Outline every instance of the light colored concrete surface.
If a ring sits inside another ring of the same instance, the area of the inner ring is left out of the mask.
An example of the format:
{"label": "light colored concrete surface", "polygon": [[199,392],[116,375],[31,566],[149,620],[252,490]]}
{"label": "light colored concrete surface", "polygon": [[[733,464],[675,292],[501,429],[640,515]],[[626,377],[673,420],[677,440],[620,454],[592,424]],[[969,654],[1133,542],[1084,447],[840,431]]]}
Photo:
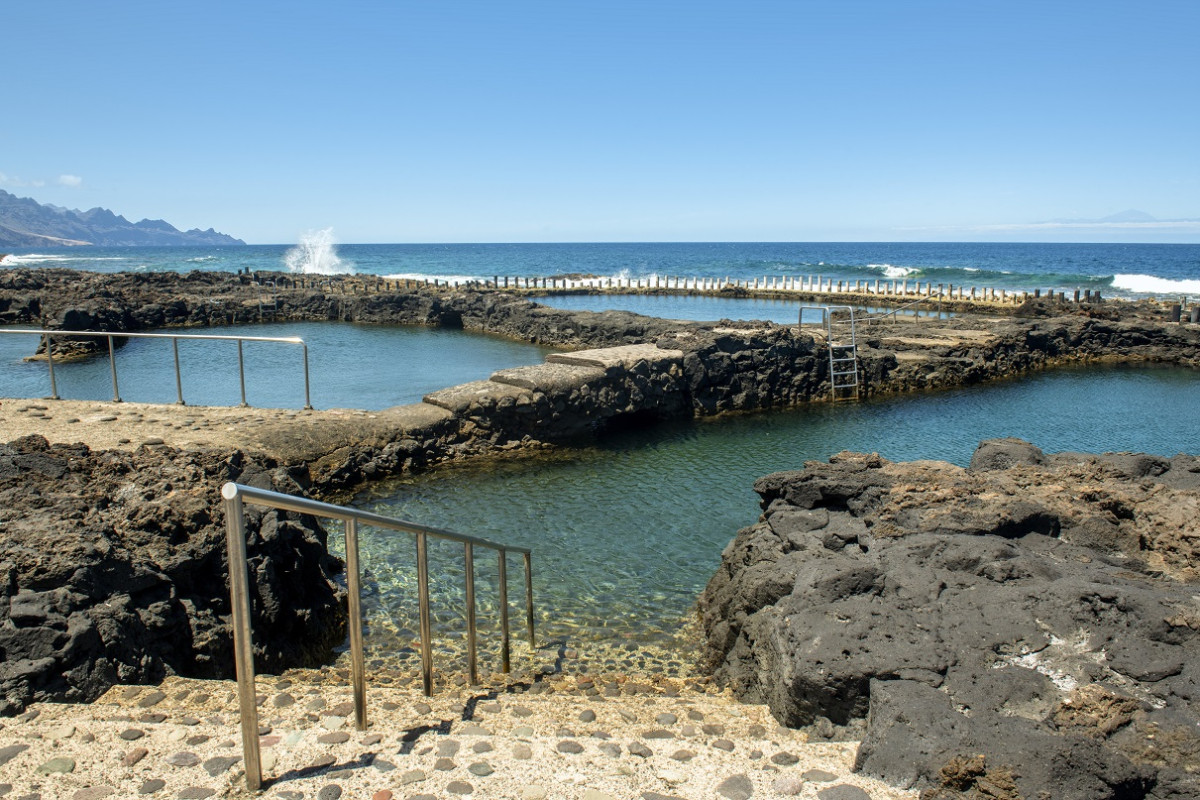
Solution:
{"label": "light colored concrete surface", "polygon": [[641,360],[656,364],[682,361],[683,352],[679,350],[662,349],[652,344],[633,345],[550,354],[546,358],[547,363],[570,364],[584,366],[591,366],[607,369],[619,367],[628,369]]}
{"label": "light colored concrete surface", "polygon": [[[449,688],[427,699],[416,689],[368,683],[368,730],[355,730],[351,689],[334,671],[261,676],[256,684],[266,798],[390,798],[431,797],[607,799],[641,798],[649,792],[668,798],[715,798],[729,781],[751,790],[753,798],[801,797],[812,800],[835,786],[857,787],[873,800],[915,800],[916,795],[851,772],[857,743],[809,742],[801,732],[778,727],[764,706],[737,704],[726,695],[673,684],[663,678],[653,685],[622,676],[613,680],[554,675],[539,682]],[[100,798],[253,797],[246,789],[235,684],[170,678],[157,687],[115,687],[93,704],[36,704],[20,717],[0,720],[0,758],[18,748],[0,768],[0,793],[66,800]]]}
{"label": "light colored concrete surface", "polygon": [[563,392],[578,388],[592,381],[602,379],[605,375],[605,371],[594,367],[554,363],[513,368],[497,371],[491,375],[491,381],[510,385],[529,390],[547,392]]}

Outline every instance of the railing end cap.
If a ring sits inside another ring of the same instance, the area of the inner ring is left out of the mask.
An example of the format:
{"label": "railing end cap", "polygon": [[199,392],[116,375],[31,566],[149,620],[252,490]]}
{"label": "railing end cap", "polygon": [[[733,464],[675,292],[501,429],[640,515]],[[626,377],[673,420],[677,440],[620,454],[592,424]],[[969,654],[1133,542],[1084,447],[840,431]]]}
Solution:
{"label": "railing end cap", "polygon": [[221,489],[221,494],[224,499],[231,500],[237,497],[239,493],[239,486],[233,482],[226,482]]}

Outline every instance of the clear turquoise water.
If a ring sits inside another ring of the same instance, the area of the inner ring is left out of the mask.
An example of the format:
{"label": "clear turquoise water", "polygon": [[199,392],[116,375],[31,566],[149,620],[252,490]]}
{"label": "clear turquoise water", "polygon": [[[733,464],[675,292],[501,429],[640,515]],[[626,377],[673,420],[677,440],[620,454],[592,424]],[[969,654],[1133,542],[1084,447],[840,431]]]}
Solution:
{"label": "clear turquoise water", "polygon": [[[420,401],[423,395],[443,387],[484,379],[497,369],[541,363],[550,349],[521,342],[469,332],[411,326],[362,325],[331,323],[283,323],[150,332],[281,337],[300,336],[308,345],[312,405],[317,408],[345,407],[373,410]],[[303,354],[299,346],[276,343],[247,342],[243,345],[247,403],[258,407],[301,408],[304,404]],[[181,341],[179,347],[184,400],[191,405],[236,405],[240,400],[236,342]],[[119,394],[123,400],[141,402],[176,402],[173,354],[169,340],[132,339],[116,351]],[[22,361],[36,349],[37,337],[0,334],[0,397],[48,397],[50,388],[47,363]],[[77,363],[57,364],[55,374],[59,396],[67,399],[112,400],[113,392],[108,356]]]}
{"label": "clear turquoise water", "polygon": [[[355,502],[374,511],[533,549],[539,625],[544,635],[585,649],[676,647],[683,622],[735,531],[755,521],[760,509],[752,487],[756,478],[846,450],[877,452],[892,460],[941,459],[965,466],[980,439],[1018,435],[1050,452],[1135,450],[1169,456],[1181,452],[1200,453],[1200,427],[1194,411],[1200,398],[1200,372],[1175,368],[1096,367],[1040,373],[1019,381],[853,404],[819,405],[785,412],[665,425],[609,437],[591,447],[561,451],[554,457],[462,466],[424,475],[411,475],[369,488]],[[364,535],[364,562],[371,575],[372,642],[377,652],[405,651],[414,630],[411,540],[367,531]],[[456,546],[438,545],[432,552],[440,635],[453,640],[461,630],[461,554]],[[493,598],[496,568],[488,561],[479,566],[480,593]],[[509,579],[521,579],[514,559]]]}

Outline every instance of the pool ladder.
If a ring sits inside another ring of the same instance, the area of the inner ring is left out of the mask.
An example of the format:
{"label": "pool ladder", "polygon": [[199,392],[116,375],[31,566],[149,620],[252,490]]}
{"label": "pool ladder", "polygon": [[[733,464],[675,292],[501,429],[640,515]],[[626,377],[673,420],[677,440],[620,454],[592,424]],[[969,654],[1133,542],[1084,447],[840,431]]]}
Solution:
{"label": "pool ladder", "polygon": [[858,363],[857,344],[857,325],[854,308],[850,306],[803,306],[800,310],[799,324],[804,325],[804,313],[807,309],[821,313],[821,323],[825,331],[828,353],[831,400],[857,400],[860,396],[861,377]]}

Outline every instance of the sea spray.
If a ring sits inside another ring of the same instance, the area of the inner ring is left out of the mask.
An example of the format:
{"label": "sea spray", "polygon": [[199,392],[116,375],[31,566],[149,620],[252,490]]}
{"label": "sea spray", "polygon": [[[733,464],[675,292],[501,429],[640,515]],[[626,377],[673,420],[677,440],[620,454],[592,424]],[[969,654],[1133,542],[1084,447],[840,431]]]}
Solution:
{"label": "sea spray", "polygon": [[332,228],[327,228],[322,230],[308,231],[301,235],[298,245],[288,250],[284,257],[284,261],[289,271],[293,273],[325,275],[354,272],[353,265],[342,260],[337,254]]}

